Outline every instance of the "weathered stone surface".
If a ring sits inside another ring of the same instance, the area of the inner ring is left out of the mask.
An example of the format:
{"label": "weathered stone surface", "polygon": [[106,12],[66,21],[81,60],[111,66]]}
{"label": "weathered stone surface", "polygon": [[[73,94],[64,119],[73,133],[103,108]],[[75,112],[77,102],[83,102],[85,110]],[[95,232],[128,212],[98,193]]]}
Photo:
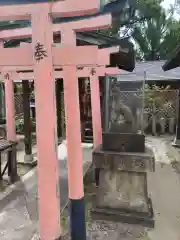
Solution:
{"label": "weathered stone surface", "polygon": [[121,222],[131,224],[139,225],[144,226],[150,228],[154,228],[154,215],[152,211],[151,210],[151,206],[148,213],[144,213],[131,211],[127,212],[116,209],[108,208],[92,208],[91,213],[92,219],[97,220],[103,220],[117,222]]}
{"label": "weathered stone surface", "polygon": [[97,190],[96,199],[93,207],[92,214],[97,219],[98,215],[101,219],[103,215],[106,219],[117,221],[122,221],[130,223],[135,223],[137,222],[141,224],[144,222],[148,225],[154,226],[153,213],[150,201],[148,197],[147,184],[147,171],[155,171],[155,161],[153,152],[150,149],[146,148],[144,153],[123,152],[109,151],[102,150],[102,146],[98,146],[93,152],[93,161],[95,166],[100,169],[99,187]]}
{"label": "weathered stone surface", "polygon": [[133,133],[127,133],[109,132],[105,132],[103,133],[102,142],[102,149],[104,150],[122,152],[145,152],[145,137],[143,134]]}
{"label": "weathered stone surface", "polygon": [[146,177],[146,173],[127,172],[115,170],[114,171],[102,169],[100,173],[100,187],[98,190],[96,202],[96,207],[103,208],[109,208],[121,210],[126,211],[148,212],[148,199],[146,181],[147,181]]}
{"label": "weathered stone surface", "polygon": [[124,152],[106,151],[102,150],[102,146],[100,144],[93,152],[93,161],[94,165],[98,168],[108,169],[115,170],[113,169],[124,171],[134,171],[139,172],[154,171],[155,169],[155,162],[153,153],[150,149],[146,148],[144,153],[128,153]]}

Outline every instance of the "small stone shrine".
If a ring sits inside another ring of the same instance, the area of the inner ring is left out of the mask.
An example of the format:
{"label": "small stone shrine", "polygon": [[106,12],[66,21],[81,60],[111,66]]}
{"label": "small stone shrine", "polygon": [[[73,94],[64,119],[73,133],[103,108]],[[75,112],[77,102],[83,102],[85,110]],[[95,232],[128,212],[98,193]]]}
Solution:
{"label": "small stone shrine", "polygon": [[138,119],[137,115],[138,109],[142,108],[142,102],[139,97],[134,95],[130,105],[127,105],[122,102],[120,98],[120,89],[116,80],[111,86],[111,94],[112,98],[110,112],[110,117],[111,123],[108,131],[103,133],[103,138],[102,145],[98,146],[93,152],[93,161],[95,168],[99,169],[99,186],[98,186],[95,199],[91,213],[93,219],[102,220],[119,221],[134,224],[141,224],[150,227],[154,227],[153,210],[151,200],[148,195],[147,180],[147,171],[155,171],[155,162],[153,152],[145,146],[145,136],[141,133],[138,132]]}

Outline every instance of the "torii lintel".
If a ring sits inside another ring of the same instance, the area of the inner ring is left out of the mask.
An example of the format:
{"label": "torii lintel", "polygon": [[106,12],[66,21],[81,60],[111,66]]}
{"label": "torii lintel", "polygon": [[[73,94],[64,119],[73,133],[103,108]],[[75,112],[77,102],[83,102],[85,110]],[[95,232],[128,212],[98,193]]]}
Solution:
{"label": "torii lintel", "polygon": [[[88,65],[96,66],[100,65],[105,66],[109,64],[109,53],[104,50],[106,49],[98,49],[97,46],[78,46],[80,47],[72,46],[64,46],[62,47],[52,47],[53,59],[53,66],[56,67],[73,65],[78,66],[90,66]],[[17,66],[17,70],[21,69],[21,67],[30,67],[34,65],[34,57],[37,61],[37,62],[42,60],[42,59],[47,57],[47,53],[45,48],[39,42],[35,48],[40,48],[33,51],[31,44],[26,45],[18,48],[1,48],[0,51],[1,58],[0,59],[0,68]]]}
{"label": "torii lintel", "polygon": [[[86,31],[90,31],[98,29],[105,29],[111,26],[111,24],[112,18],[110,14],[105,14],[105,15],[93,17],[93,18],[79,20],[66,23],[60,23],[52,24],[52,31],[55,33],[62,32],[60,31],[66,30],[70,28],[75,31],[77,32]],[[0,31],[0,39],[7,40],[23,38],[27,38],[32,36],[32,28],[30,27],[24,27],[26,28],[21,28],[8,30],[4,30]]]}
{"label": "torii lintel", "polygon": [[51,13],[53,17],[68,17],[77,16],[96,13],[99,9],[100,5],[98,0],[85,1],[77,0],[76,1],[72,0],[64,0],[66,1],[61,1],[45,3],[29,4],[16,5],[0,6],[0,21],[19,20],[29,20],[31,16],[36,10],[39,6],[46,5],[50,4],[49,5],[51,8]]}

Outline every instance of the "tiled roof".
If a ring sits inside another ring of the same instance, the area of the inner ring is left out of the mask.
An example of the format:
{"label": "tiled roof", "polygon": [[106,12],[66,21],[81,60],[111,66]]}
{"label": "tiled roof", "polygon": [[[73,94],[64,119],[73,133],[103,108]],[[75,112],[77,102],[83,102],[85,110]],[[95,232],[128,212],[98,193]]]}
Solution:
{"label": "tiled roof", "polygon": [[161,81],[176,80],[180,80],[180,67],[170,70],[166,72],[163,71],[162,66],[164,65],[165,61],[149,61],[145,62],[136,62],[136,65],[134,71],[131,73],[122,70],[121,73],[118,78],[119,78],[120,81],[144,81],[145,78],[146,80],[147,81]]}

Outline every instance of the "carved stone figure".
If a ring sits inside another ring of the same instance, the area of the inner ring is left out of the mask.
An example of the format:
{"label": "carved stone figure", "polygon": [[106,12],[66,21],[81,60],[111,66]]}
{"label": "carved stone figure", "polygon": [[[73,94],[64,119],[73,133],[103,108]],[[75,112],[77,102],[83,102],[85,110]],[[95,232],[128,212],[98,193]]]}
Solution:
{"label": "carved stone figure", "polygon": [[128,100],[127,105],[124,104],[120,98],[120,88],[117,81],[113,81],[112,87],[111,92],[112,90],[112,98],[113,98],[112,102],[111,117],[110,115],[111,121],[111,123],[109,131],[111,132],[128,133],[136,133],[138,129],[137,122],[137,110],[141,108],[142,104],[141,103],[140,98],[135,95],[134,95]]}

